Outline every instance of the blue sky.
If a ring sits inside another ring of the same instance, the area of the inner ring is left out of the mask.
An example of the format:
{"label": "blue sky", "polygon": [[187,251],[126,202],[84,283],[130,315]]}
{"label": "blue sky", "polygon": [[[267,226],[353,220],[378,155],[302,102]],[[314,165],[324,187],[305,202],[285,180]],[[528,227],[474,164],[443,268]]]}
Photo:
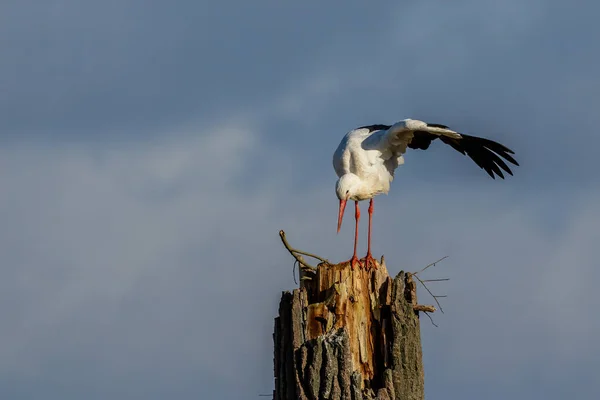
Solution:
{"label": "blue sky", "polygon": [[[351,223],[335,235],[337,203],[331,157],[340,138],[354,126],[395,121],[410,117],[448,125],[466,133],[493,138],[513,149],[521,165],[510,179],[495,182],[463,156],[437,142],[426,152],[409,152],[389,194],[375,200],[374,254],[385,254],[390,272],[415,270],[445,255],[451,256],[428,275],[452,278],[438,289],[449,295],[434,328],[425,317],[422,324],[427,398],[528,399],[598,398],[600,389],[595,373],[600,367],[600,321],[595,315],[600,302],[594,292],[600,276],[596,252],[600,237],[600,188],[596,165],[600,103],[598,3],[583,0],[575,7],[559,1],[464,1],[320,3],[152,1],[130,0],[21,2],[0,3],[0,178],[2,182],[0,241],[0,397],[26,399],[148,399],[179,398],[228,399],[254,398],[272,389],[272,326],[281,291],[293,289],[292,262],[276,235],[283,228],[294,245],[338,261],[349,257],[353,246]],[[366,226],[362,226],[360,250],[366,251]]]}

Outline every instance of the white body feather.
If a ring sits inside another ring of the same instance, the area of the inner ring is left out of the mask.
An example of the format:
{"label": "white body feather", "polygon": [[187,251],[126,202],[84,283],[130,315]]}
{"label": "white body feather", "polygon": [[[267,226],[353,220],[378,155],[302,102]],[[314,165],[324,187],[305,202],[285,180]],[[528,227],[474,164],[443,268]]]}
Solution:
{"label": "white body feather", "polygon": [[340,143],[333,156],[333,164],[335,171],[339,178],[336,189],[339,197],[359,201],[369,199],[379,194],[388,193],[396,168],[404,163],[403,155],[414,136],[414,131],[425,131],[432,134],[460,138],[461,135],[449,129],[428,126],[424,121],[406,119],[395,124],[388,129],[371,131],[366,128],[355,129],[347,133]]}

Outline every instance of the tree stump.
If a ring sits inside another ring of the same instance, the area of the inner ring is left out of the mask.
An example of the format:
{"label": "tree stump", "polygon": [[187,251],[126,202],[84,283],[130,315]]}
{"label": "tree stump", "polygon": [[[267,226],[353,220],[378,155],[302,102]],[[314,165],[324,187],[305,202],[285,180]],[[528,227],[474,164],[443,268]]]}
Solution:
{"label": "tree stump", "polygon": [[411,274],[400,272],[393,280],[389,275],[383,258],[377,268],[367,271],[363,268],[351,269],[348,263],[332,265],[321,263],[315,271],[303,270],[299,289],[289,292],[283,292],[279,309],[279,317],[275,318],[274,345],[274,367],[275,381],[274,400],[335,399],[353,400],[364,399],[391,399],[414,400],[424,398],[424,380],[416,288]]}

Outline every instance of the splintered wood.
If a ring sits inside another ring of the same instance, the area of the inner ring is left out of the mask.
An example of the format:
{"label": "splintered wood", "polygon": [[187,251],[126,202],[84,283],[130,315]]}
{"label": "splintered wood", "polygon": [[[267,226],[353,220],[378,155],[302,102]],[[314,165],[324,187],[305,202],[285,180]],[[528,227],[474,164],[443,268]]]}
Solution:
{"label": "splintered wood", "polygon": [[[348,333],[353,366],[360,372],[364,379],[371,380],[375,373],[375,340],[380,339],[373,337],[374,325],[379,320],[382,303],[389,304],[390,293],[392,282],[384,265],[376,270],[366,271],[361,268],[353,270],[342,264],[329,267],[320,265],[314,282],[308,280],[306,284],[308,302],[307,315],[307,335],[304,340],[314,339],[330,331],[345,328]],[[382,296],[384,302],[379,302]]]}
{"label": "splintered wood", "polygon": [[274,400],[311,399],[423,399],[423,374],[419,323],[415,287],[410,274],[400,273],[394,280],[390,277],[383,261],[376,269],[366,270],[362,268],[352,270],[347,263],[332,265],[323,263],[318,266],[317,271],[301,282],[301,287],[291,292],[284,292],[280,305],[279,317],[275,319],[275,383]]}

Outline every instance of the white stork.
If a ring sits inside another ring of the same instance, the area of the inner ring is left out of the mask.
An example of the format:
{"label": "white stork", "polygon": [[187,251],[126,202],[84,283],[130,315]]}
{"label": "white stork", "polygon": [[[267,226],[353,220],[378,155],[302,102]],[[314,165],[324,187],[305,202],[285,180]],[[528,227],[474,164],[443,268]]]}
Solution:
{"label": "white stork", "polygon": [[[388,193],[396,168],[404,163],[403,155],[408,148],[425,150],[437,138],[463,154],[468,156],[494,179],[496,175],[504,179],[501,169],[511,175],[511,171],[501,157],[515,165],[520,165],[510,154],[515,154],[511,149],[491,140],[459,133],[444,125],[427,123],[419,120],[406,119],[393,125],[374,125],[359,127],[347,133],[340,143],[333,156],[333,166],[339,178],[336,183],[336,193],[339,200],[338,230],[339,234],[347,201],[355,200],[355,228],[354,253],[349,261],[353,269],[362,262],[367,270],[376,265],[371,253],[371,226],[373,210],[373,197],[382,193]],[[366,257],[359,261],[356,255],[360,214],[358,202],[370,198],[368,236],[368,249]]]}

